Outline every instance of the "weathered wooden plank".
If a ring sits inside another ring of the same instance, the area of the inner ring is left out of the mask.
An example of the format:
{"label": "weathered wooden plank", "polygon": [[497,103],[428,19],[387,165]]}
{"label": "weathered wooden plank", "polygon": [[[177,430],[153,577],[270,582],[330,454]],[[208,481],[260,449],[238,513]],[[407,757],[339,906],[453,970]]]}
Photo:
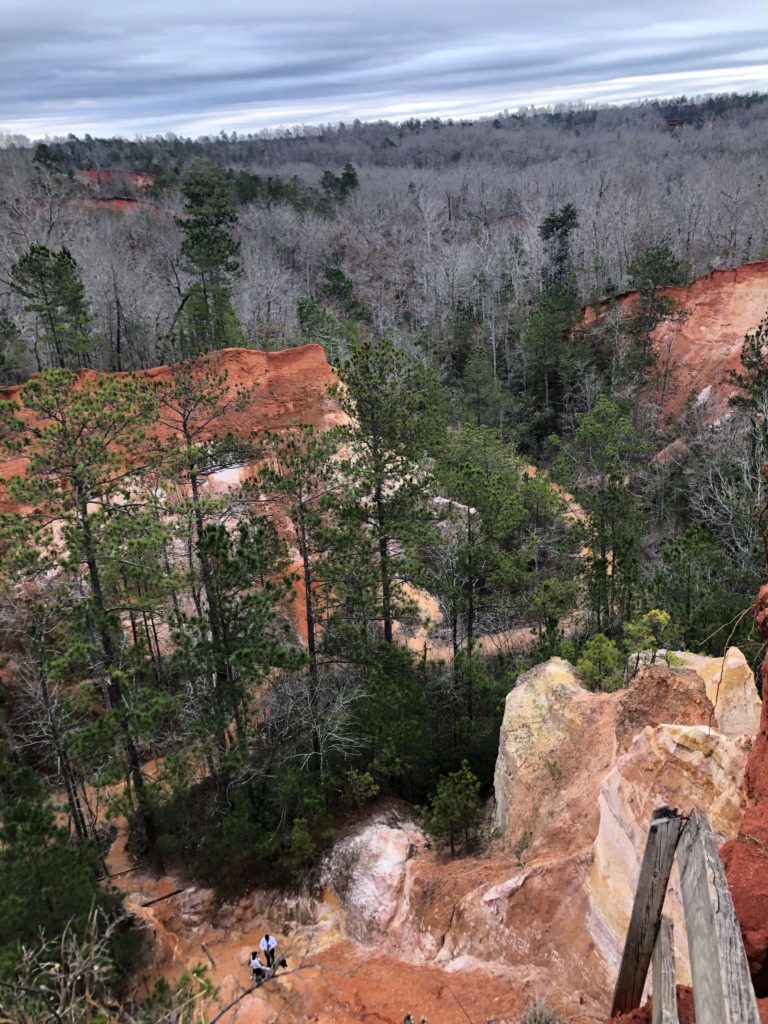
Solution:
{"label": "weathered wooden plank", "polygon": [[705,814],[695,808],[683,830],[678,849],[682,894],[690,956],[696,1024],[759,1024],[759,1016],[740,929],[714,837]]}
{"label": "weathered wooden plank", "polygon": [[673,924],[670,917],[663,915],[653,952],[652,961],[653,1007],[652,1024],[679,1024],[677,1008],[676,981]]}
{"label": "weathered wooden plank", "polygon": [[662,909],[683,820],[675,811],[666,808],[654,813],[644,854],[617,982],[615,988],[611,1016],[639,1008],[661,918]]}

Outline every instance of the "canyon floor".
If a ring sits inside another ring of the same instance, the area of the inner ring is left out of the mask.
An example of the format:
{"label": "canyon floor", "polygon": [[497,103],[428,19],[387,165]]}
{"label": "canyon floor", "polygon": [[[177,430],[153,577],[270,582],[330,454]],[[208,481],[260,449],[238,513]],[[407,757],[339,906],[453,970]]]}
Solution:
{"label": "canyon floor", "polygon": [[[509,694],[500,739],[489,834],[480,853],[452,860],[425,836],[411,807],[395,801],[373,803],[366,818],[337,838],[312,889],[297,894],[255,889],[234,902],[218,903],[213,893],[173,876],[158,878],[134,870],[116,879],[153,936],[151,977],[175,977],[197,963],[207,963],[220,994],[210,1018],[249,988],[248,956],[265,930],[274,933],[290,968],[238,1002],[222,1019],[247,1024],[312,1021],[322,1024],[400,1022],[407,1013],[434,1022],[517,1022],[528,1003],[543,997],[573,1024],[595,1024],[606,1021],[651,813],[663,804],[687,813],[694,805],[705,809],[731,866],[735,893],[756,868],[742,863],[754,844],[743,836],[750,759],[760,740],[760,702],[751,671],[737,648],[720,659],[681,654],[672,668],[664,662],[642,668],[628,689],[605,695],[587,692],[568,663],[554,658],[523,676]],[[665,908],[675,921],[679,982],[690,983],[678,881],[673,877]],[[754,970],[765,970],[765,927],[750,948]],[[113,872],[130,867],[118,839],[110,858]],[[183,891],[149,906],[143,905],[178,888]]]}

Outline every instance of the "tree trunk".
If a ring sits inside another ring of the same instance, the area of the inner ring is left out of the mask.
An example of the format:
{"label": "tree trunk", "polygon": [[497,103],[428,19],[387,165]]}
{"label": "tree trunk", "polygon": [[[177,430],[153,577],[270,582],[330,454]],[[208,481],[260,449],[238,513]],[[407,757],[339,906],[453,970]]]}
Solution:
{"label": "tree trunk", "polygon": [[[213,582],[213,574],[207,554],[204,549],[203,540],[205,527],[199,489],[199,475],[195,469],[192,454],[192,439],[185,424],[184,431],[185,444],[188,452],[188,474],[192,495],[194,529],[203,590],[208,608],[208,620],[213,651],[213,674],[212,684],[217,707],[222,717],[217,727],[222,731],[219,738],[221,754],[226,750],[225,728],[226,704],[225,692],[229,687],[229,668],[224,647],[221,626],[221,617],[218,599]],[[238,739],[243,740],[244,736],[240,735]]]}
{"label": "tree trunk", "polygon": [[305,605],[305,617],[307,633],[307,646],[309,661],[309,679],[310,701],[312,716],[312,742],[314,758],[318,764],[322,777],[323,761],[321,754],[320,738],[315,717],[319,681],[316,639],[316,629],[312,583],[312,569],[309,552],[306,523],[302,501],[299,499],[297,506],[296,527],[303,568]]}
{"label": "tree trunk", "polygon": [[116,712],[131,781],[135,790],[150,853],[155,861],[157,869],[162,870],[162,859],[157,850],[157,832],[154,817],[148,803],[139,755],[130,728],[119,675],[116,666],[116,649],[104,598],[87,504],[87,499],[80,485],[75,484],[79,523],[95,612],[97,617],[96,626],[100,642],[104,669],[107,681],[107,692],[110,708]]}
{"label": "tree trunk", "polygon": [[382,618],[385,643],[393,643],[393,626],[391,604],[391,589],[389,539],[385,532],[385,519],[382,487],[381,482],[377,481],[375,489],[375,499],[381,586],[382,592]]}

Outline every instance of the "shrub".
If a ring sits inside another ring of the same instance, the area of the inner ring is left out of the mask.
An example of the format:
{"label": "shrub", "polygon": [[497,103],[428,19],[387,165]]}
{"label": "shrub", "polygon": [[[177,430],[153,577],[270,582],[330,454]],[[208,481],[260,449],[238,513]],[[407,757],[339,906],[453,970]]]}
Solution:
{"label": "shrub", "polygon": [[459,770],[444,777],[439,781],[436,794],[432,799],[426,820],[427,831],[436,836],[447,836],[450,844],[451,856],[455,856],[455,839],[463,832],[465,843],[465,852],[469,851],[470,837],[480,818],[480,802],[479,798],[480,782],[464,760]]}
{"label": "shrub", "polygon": [[369,801],[379,794],[379,787],[369,771],[359,771],[353,768],[346,773],[346,793],[353,810],[358,811]]}
{"label": "shrub", "polygon": [[521,1020],[521,1024],[567,1024],[564,1018],[553,1009],[549,1005],[544,999],[537,999],[527,1008]]}
{"label": "shrub", "polygon": [[650,663],[654,664],[659,648],[668,648],[678,639],[677,632],[669,614],[661,609],[653,609],[643,615],[626,624],[623,631],[624,645],[628,657],[634,654],[635,660],[633,671],[637,671],[640,664],[640,653],[650,651]]}
{"label": "shrub", "polygon": [[581,674],[591,690],[614,691],[622,685],[623,679],[621,671],[622,657],[616,643],[603,634],[599,633],[590,638],[576,664],[577,671]]}

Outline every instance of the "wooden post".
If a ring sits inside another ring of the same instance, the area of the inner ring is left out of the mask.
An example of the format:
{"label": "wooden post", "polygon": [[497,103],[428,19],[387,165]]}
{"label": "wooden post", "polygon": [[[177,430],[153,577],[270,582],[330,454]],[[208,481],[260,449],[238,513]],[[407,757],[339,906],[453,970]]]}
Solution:
{"label": "wooden post", "polygon": [[714,837],[705,814],[696,808],[683,831],[679,846],[679,857],[682,893],[689,947],[696,1024],[759,1024],[758,1010],[740,929]]}
{"label": "wooden post", "polygon": [[679,1024],[677,1004],[673,924],[670,917],[663,914],[652,957],[653,1009],[652,1024]]}
{"label": "wooden post", "polygon": [[682,820],[676,812],[666,808],[652,820],[641,868],[633,907],[612,1005],[611,1016],[630,1011],[639,1007],[660,923],[662,910],[676,849],[682,826]]}

